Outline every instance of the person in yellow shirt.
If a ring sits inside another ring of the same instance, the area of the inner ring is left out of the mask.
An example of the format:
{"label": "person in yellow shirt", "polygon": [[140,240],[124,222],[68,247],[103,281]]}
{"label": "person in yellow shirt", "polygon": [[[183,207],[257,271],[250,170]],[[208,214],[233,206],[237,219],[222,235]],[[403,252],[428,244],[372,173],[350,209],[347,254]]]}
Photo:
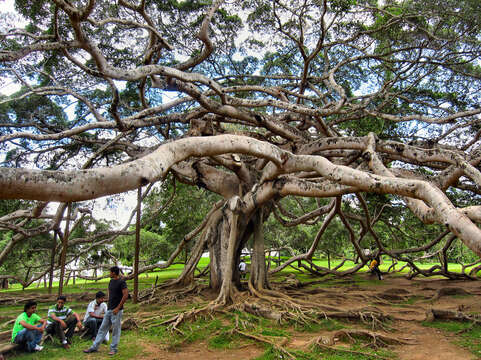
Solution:
{"label": "person in yellow shirt", "polygon": [[378,254],[376,257],[372,259],[369,265],[370,271],[377,274],[379,280],[383,280],[382,274],[379,268],[380,262],[380,257]]}

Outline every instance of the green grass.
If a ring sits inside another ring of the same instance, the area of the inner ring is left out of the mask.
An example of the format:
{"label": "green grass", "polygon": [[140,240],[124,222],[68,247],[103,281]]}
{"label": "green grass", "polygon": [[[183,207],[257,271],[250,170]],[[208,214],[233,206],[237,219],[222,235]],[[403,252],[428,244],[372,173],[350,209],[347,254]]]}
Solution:
{"label": "green grass", "polygon": [[[78,337],[74,337],[74,342],[70,349],[66,350],[61,347],[58,342],[50,343],[46,343],[44,349],[40,352],[33,353],[15,352],[15,360],[38,360],[69,359],[75,359],[82,358],[87,360],[96,359],[105,359],[109,350],[109,345],[100,345],[99,352],[87,355],[82,352],[82,350],[87,348],[91,345],[91,341],[79,339]],[[124,331],[122,334],[118,349],[118,353],[115,357],[116,360],[121,360],[142,358],[144,352],[143,347],[136,332],[130,331]]]}
{"label": "green grass", "polygon": [[[141,358],[143,354],[151,357],[153,349],[163,348],[174,351],[187,344],[203,342],[212,350],[229,350],[252,344],[265,346],[265,352],[257,360],[285,358],[274,348],[262,344],[232,331],[237,320],[241,323],[241,329],[246,332],[271,339],[290,338],[298,331],[315,333],[325,331],[333,331],[343,328],[349,328],[353,324],[321,319],[320,323],[309,322],[305,323],[280,323],[251,315],[241,311],[236,311],[223,315],[205,318],[201,317],[195,320],[182,323],[179,327],[182,333],[168,330],[161,322],[173,314],[201,306],[197,304],[186,304],[181,306],[174,304],[161,305],[153,304],[140,306],[129,301],[126,305],[125,316],[137,312],[161,311],[161,315],[150,320],[143,325],[147,327],[157,325],[146,330],[123,331],[117,359]],[[66,351],[57,344],[46,344],[44,351],[33,354],[18,353],[15,359],[44,359],[53,360],[77,358],[94,359],[105,358],[109,346],[102,345],[99,353],[88,355],[83,354],[82,350],[90,345],[89,341],[79,339],[76,335],[72,348]],[[362,274],[355,274],[345,278],[338,278],[330,275],[320,278],[307,273],[296,273],[296,278],[304,282],[315,281],[314,287],[332,287],[374,285],[380,283],[375,279],[371,279]],[[369,354],[365,357],[340,351],[328,351],[318,348],[303,351],[289,350],[298,359],[330,359],[334,360],[349,359],[370,359]],[[176,264],[168,269],[141,275],[139,280],[140,290],[150,288],[154,282],[160,283],[177,277],[183,269],[183,264]],[[93,293],[98,290],[107,290],[109,278],[98,281],[77,281],[75,285],[71,282],[64,289],[65,294],[84,292]],[[479,338],[481,338],[481,327],[476,327],[465,333],[456,337],[456,343],[479,355],[481,350]],[[24,309],[21,304],[0,306],[0,326],[5,325],[0,331],[11,330],[12,324],[4,324],[9,320],[13,319]],[[32,286],[24,290],[15,286],[4,295],[14,295],[24,297],[40,296],[47,293],[47,288]],[[88,301],[70,301],[66,303],[79,314],[83,314]],[[443,331],[456,332],[465,328],[457,323],[447,323]],[[273,281],[282,281],[295,269],[291,268],[274,275]],[[38,314],[45,318],[50,303],[38,303]],[[350,350],[370,351],[361,343],[351,344]],[[381,350],[375,353],[394,359],[395,355]],[[413,304],[420,299],[413,297],[402,304],[408,305]],[[200,266],[208,266],[208,259],[202,258]],[[316,261],[318,265],[327,266],[327,261]],[[381,268],[386,271],[389,264],[382,264]],[[133,289],[133,281],[128,281],[129,288]],[[53,288],[53,293],[57,294],[57,288]],[[353,265],[349,263],[343,269]],[[435,322],[428,325],[437,326]],[[433,264],[425,264],[427,268]]]}

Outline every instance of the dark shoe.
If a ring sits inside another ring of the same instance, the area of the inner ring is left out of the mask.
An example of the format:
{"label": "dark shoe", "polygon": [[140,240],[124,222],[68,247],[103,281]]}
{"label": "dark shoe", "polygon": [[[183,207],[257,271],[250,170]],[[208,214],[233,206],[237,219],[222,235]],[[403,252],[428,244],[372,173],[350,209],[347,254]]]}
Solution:
{"label": "dark shoe", "polygon": [[87,348],[89,349],[84,349],[83,352],[86,353],[90,353],[97,352],[97,350],[92,348]]}
{"label": "dark shoe", "polygon": [[71,346],[67,343],[66,343],[62,345],[64,349],[69,349],[70,347]]}

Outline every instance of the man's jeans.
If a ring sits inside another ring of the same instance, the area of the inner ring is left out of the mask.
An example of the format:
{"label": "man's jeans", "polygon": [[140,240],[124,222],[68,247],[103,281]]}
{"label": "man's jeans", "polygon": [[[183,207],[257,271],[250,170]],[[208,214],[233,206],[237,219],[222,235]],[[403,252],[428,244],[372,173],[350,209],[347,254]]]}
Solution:
{"label": "man's jeans", "polygon": [[63,345],[72,339],[77,322],[76,316],[70,315],[64,321],[67,326],[67,331],[65,334],[65,329],[62,328],[59,322],[55,321],[47,325],[46,332],[49,334],[56,334],[61,341]]}
{"label": "man's jeans", "polygon": [[98,332],[99,327],[101,324],[103,320],[104,319],[92,318],[87,319],[89,320],[84,321],[84,325],[88,330],[88,331],[87,335],[91,338],[95,338]]}
{"label": "man's jeans", "polygon": [[104,339],[111,326],[112,328],[112,341],[110,345],[110,350],[114,352],[118,352],[117,347],[120,339],[121,329],[121,323],[123,312],[123,310],[121,310],[115,315],[112,310],[108,310],[105,315],[103,319],[102,323],[99,329],[95,340],[91,347],[91,349],[97,350],[101,343]]}
{"label": "man's jeans", "polygon": [[[31,330],[24,328],[24,329],[18,332],[14,340],[14,343],[18,344],[24,347],[28,352],[32,352],[35,351],[35,346],[39,344],[41,340],[42,336],[42,332],[40,332],[36,330]],[[42,325],[38,325],[39,328]]]}

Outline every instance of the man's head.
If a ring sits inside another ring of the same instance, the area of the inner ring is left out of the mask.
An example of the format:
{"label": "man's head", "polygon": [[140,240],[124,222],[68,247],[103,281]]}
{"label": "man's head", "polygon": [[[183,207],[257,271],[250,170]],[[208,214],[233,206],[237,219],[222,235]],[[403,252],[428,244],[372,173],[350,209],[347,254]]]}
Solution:
{"label": "man's head", "polygon": [[24,306],[24,312],[25,312],[29,315],[30,315],[35,312],[36,312],[37,306],[37,302],[30,300],[31,301],[27,301],[27,302]]}
{"label": "man's head", "polygon": [[67,296],[61,295],[57,297],[57,307],[58,309],[62,309],[67,300],[66,297]]}
{"label": "man's head", "polygon": [[110,269],[110,276],[111,278],[115,278],[119,276],[120,272],[120,268],[117,266],[112,266]]}
{"label": "man's head", "polygon": [[100,304],[105,301],[105,293],[101,292],[103,291],[98,291],[96,294],[96,300],[98,304]]}

